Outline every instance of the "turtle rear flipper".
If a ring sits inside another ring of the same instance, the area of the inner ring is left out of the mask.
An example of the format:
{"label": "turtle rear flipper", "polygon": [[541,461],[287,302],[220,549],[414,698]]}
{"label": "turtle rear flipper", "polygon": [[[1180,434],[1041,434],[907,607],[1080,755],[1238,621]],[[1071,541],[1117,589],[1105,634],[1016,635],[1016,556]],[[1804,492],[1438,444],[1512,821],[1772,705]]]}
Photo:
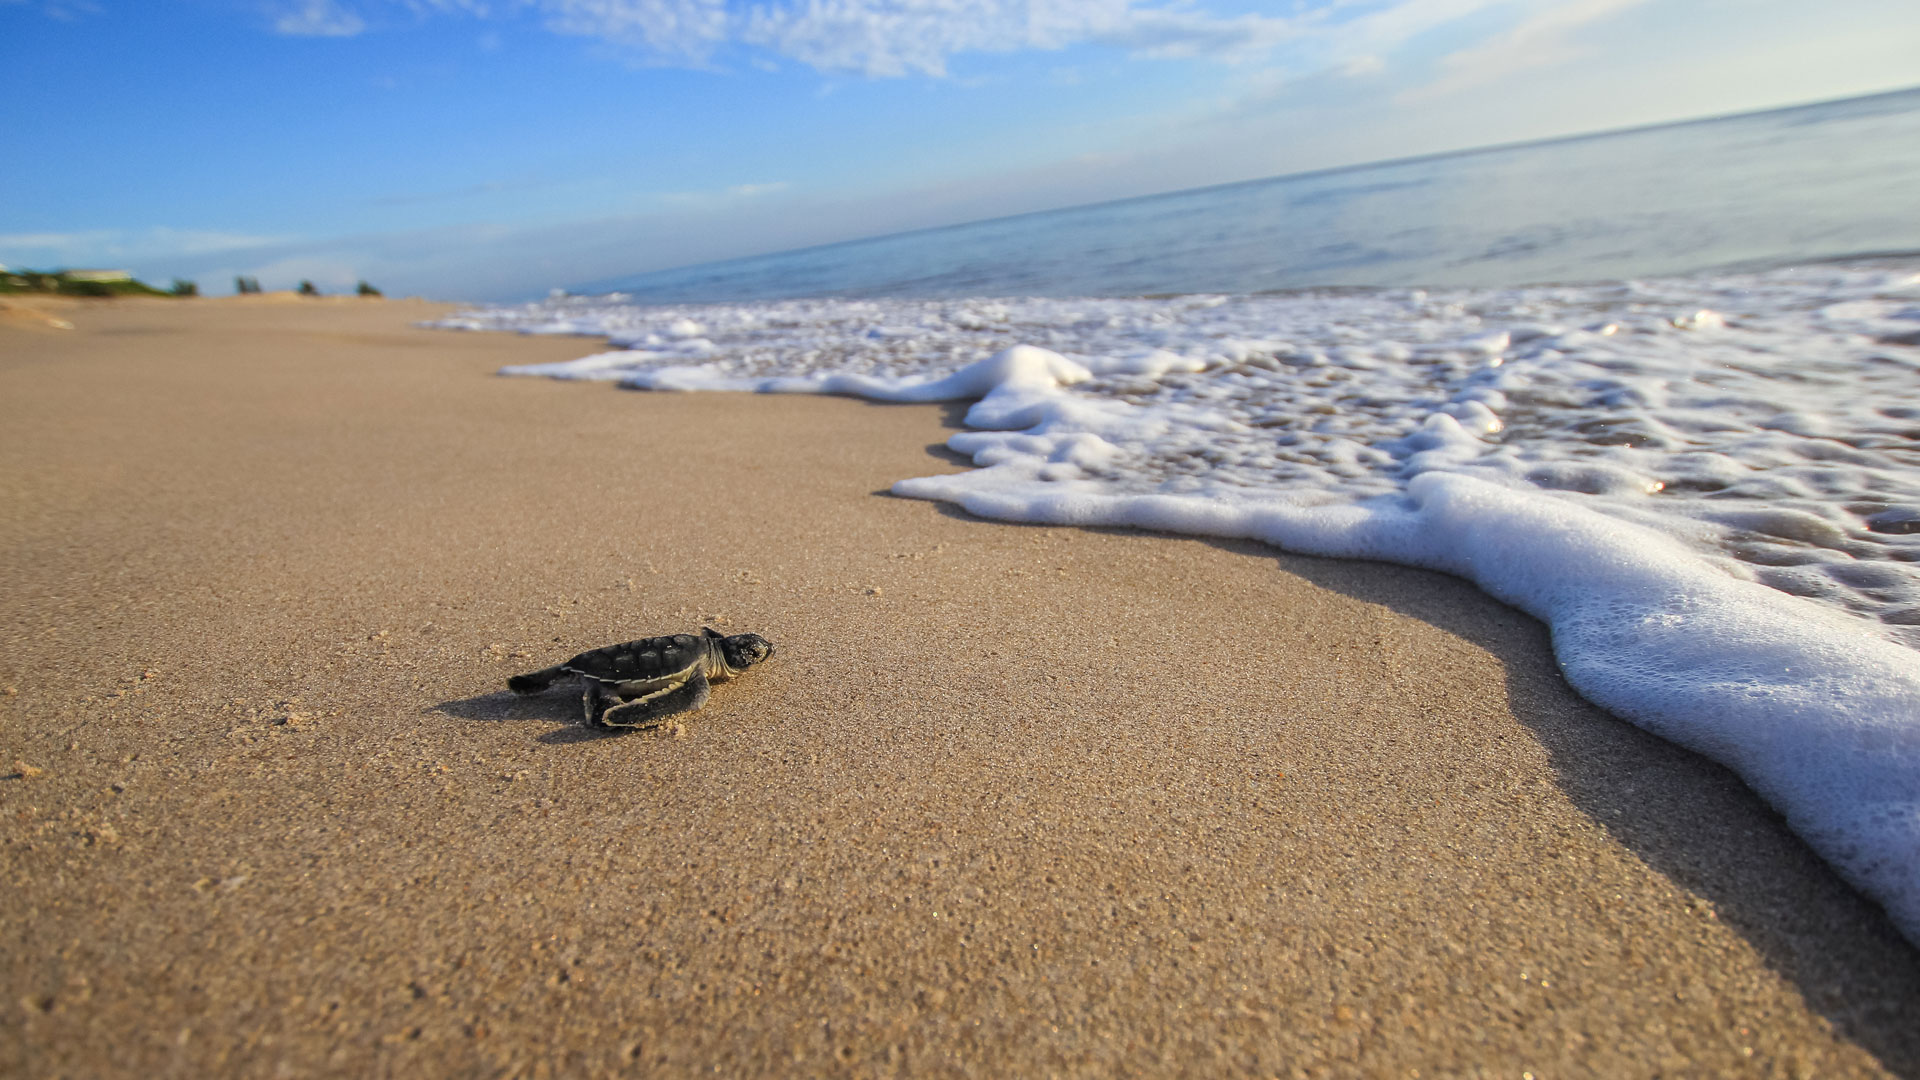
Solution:
{"label": "turtle rear flipper", "polygon": [[645,728],[657,726],[668,716],[698,709],[706,703],[710,695],[710,684],[704,672],[696,669],[690,677],[679,683],[626,702],[614,704],[595,715],[593,695],[589,692],[588,721],[591,726],[606,728]]}
{"label": "turtle rear flipper", "polygon": [[523,695],[537,694],[547,689],[558,679],[568,673],[565,665],[557,665],[534,672],[510,677],[508,681],[508,688],[515,693]]}

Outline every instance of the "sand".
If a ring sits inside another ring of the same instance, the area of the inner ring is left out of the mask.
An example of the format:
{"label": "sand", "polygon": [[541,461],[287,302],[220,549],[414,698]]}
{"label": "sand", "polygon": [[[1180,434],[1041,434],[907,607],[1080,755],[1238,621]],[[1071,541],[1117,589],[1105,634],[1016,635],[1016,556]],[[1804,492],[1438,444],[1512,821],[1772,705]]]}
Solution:
{"label": "sand", "polygon": [[[1189,1075],[1920,1075],[1920,956],[1728,773],[1587,706],[1557,676],[1542,627],[1453,578],[1162,535],[1011,526],[884,494],[892,480],[964,467],[941,447],[957,411],[819,398],[652,394],[492,376],[498,365],[572,358],[594,343],[414,329],[444,307],[415,302],[242,303],[202,300],[56,304],[73,330],[17,319],[0,325],[0,856],[0,1073],[8,1076]],[[576,696],[509,697],[504,678],[594,645],[704,625],[768,635],[780,652],[670,731],[603,737],[578,725]]]}

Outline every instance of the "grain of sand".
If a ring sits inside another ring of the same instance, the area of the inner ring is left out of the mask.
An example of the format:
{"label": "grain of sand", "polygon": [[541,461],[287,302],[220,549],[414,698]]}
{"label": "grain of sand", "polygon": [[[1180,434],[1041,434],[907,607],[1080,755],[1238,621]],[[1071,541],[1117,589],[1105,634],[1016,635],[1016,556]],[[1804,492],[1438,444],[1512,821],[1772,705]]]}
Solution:
{"label": "grain of sand", "polygon": [[[818,398],[648,394],[491,376],[499,365],[579,356],[587,342],[416,330],[438,307],[413,302],[256,304],[211,301],[55,305],[74,330],[0,324],[0,865],[0,1073],[10,1076],[1171,1075],[1920,1075],[1920,961],[1876,909],[1850,892],[1729,774],[1587,706],[1556,675],[1542,626],[1442,575],[1151,534],[1010,526],[883,494],[893,480],[963,467],[940,450],[953,410]],[[504,677],[590,646],[704,625],[768,635],[780,652],[671,731],[597,738],[578,724],[575,696],[508,697]]]}

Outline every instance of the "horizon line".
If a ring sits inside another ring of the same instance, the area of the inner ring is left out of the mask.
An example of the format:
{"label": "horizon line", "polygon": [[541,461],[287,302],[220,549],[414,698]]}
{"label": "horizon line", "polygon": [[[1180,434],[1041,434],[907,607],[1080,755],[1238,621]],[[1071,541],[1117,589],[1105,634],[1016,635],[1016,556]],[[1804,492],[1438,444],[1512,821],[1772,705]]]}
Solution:
{"label": "horizon line", "polygon": [[661,268],[617,278],[599,279],[561,290],[570,295],[592,296],[621,291],[615,284],[653,276],[801,254],[885,240],[929,234],[1070,211],[1091,210],[1275,182],[1306,179],[1370,169],[1413,164],[1633,134],[1818,108],[1843,103],[1920,93],[1920,83],[1901,88],[1750,110],[1611,128],[1364,161],[1084,203],[1078,203],[863,236]]}

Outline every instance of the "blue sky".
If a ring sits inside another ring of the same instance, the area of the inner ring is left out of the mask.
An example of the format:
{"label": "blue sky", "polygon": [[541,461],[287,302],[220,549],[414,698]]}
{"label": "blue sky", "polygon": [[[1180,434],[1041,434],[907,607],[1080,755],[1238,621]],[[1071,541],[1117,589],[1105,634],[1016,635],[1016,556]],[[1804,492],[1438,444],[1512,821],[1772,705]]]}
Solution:
{"label": "blue sky", "polygon": [[331,291],[365,277],[393,293],[505,300],[591,280],[816,243],[1384,158],[1836,98],[1920,84],[1920,6],[1909,0],[1322,0],[1263,4],[1221,0],[246,0],[0,0],[0,64],[14,101],[0,121],[0,262],[12,266],[116,266],[161,283],[179,275],[224,293],[237,273],[282,288],[306,277]]}

